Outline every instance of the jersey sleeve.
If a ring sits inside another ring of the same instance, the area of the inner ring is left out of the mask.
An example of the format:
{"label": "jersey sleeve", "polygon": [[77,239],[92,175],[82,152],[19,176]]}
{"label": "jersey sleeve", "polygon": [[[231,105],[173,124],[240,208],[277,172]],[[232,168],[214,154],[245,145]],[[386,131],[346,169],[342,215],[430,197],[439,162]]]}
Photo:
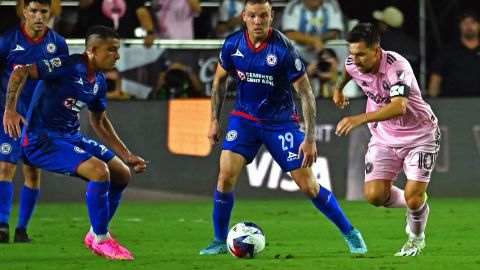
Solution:
{"label": "jersey sleeve", "polygon": [[397,61],[387,69],[387,74],[386,74],[391,86],[390,89],[390,98],[392,98],[400,96],[408,98],[409,96],[411,87],[414,80],[414,74],[411,67],[407,62],[403,61]]}
{"label": "jersey sleeve", "polygon": [[69,56],[61,56],[49,59],[42,59],[35,62],[37,68],[38,74],[38,79],[51,79],[60,78],[71,74],[75,72],[75,64]]}
{"label": "jersey sleeve", "polygon": [[219,63],[224,69],[228,71],[232,71],[234,68],[233,63],[231,57],[230,57],[232,53],[231,50],[231,46],[227,39],[224,44],[220,53],[219,58]]}
{"label": "jersey sleeve", "polygon": [[59,41],[57,45],[58,49],[58,55],[69,55],[69,49],[67,44],[66,43],[65,39],[61,38],[60,43]]}
{"label": "jersey sleeve", "polygon": [[295,47],[290,43],[289,45],[290,45],[287,49],[286,54],[284,60],[283,68],[287,71],[287,75],[290,82],[294,82],[297,79],[305,74],[305,66],[303,62],[300,58],[299,54]]}
{"label": "jersey sleeve", "polygon": [[97,98],[88,104],[88,109],[93,112],[101,112],[105,111],[106,107],[106,98],[107,86],[105,77],[103,77],[103,78],[98,84],[99,89],[98,91]]}

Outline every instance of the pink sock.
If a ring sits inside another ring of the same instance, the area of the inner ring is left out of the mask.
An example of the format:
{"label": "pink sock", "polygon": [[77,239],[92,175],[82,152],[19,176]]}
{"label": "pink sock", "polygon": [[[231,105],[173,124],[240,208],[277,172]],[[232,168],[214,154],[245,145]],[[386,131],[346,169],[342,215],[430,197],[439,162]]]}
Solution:
{"label": "pink sock", "polygon": [[428,218],[429,212],[429,207],[426,201],[419,209],[415,210],[408,209],[408,222],[410,229],[411,232],[418,236],[424,233]]}
{"label": "pink sock", "polygon": [[387,200],[384,204],[383,206],[387,208],[407,208],[406,200],[405,199],[404,194],[404,190],[400,189],[397,187],[392,185],[389,196]]}

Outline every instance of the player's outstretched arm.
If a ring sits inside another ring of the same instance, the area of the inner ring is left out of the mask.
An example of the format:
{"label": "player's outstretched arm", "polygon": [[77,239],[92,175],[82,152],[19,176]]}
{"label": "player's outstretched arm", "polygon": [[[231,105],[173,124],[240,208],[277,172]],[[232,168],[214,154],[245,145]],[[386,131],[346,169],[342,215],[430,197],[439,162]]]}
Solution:
{"label": "player's outstretched arm", "polygon": [[399,96],[391,99],[391,102],[377,111],[370,112],[348,117],[343,118],[337,125],[336,129],[335,134],[339,136],[346,135],[352,130],[358,126],[365,123],[374,122],[378,122],[388,120],[398,116],[406,114],[407,108],[408,98]]}
{"label": "player's outstretched arm", "polygon": [[343,109],[347,106],[349,105],[349,100],[343,94],[343,90],[346,85],[352,78],[348,72],[344,68],[341,75],[337,80],[336,88],[335,89],[333,95],[333,100],[336,105],[340,108]]}
{"label": "player's outstretched arm", "polygon": [[317,152],[315,140],[315,130],[316,108],[315,99],[310,83],[306,74],[303,75],[303,76],[296,80],[293,84],[294,89],[298,92],[301,102],[302,106],[302,110],[305,123],[305,138],[299,148],[299,158],[304,154],[302,165],[303,168],[311,166],[316,160],[317,156]]}
{"label": "player's outstretched arm", "polygon": [[142,158],[131,153],[125,145],[118,136],[115,131],[111,123],[107,117],[105,111],[101,112],[97,112],[89,111],[89,117],[90,123],[92,127],[101,140],[107,144],[114,152],[118,154],[121,159],[132,168],[135,173],[141,173],[145,171],[148,163],[148,161],[146,161]]}
{"label": "player's outstretched arm", "polygon": [[219,142],[221,136],[220,117],[227,91],[226,87],[222,88],[220,83],[228,76],[228,72],[218,63],[212,86],[211,96],[212,110],[212,119],[210,129],[208,134],[208,138],[211,144],[215,144]]}
{"label": "player's outstretched arm", "polygon": [[6,99],[4,116],[3,119],[3,123],[5,132],[11,137],[16,138],[20,138],[21,134],[21,129],[19,123],[21,120],[26,126],[28,122],[20,115],[16,112],[18,98],[22,91],[27,78],[37,78],[38,74],[37,70],[35,66],[25,66],[16,69],[13,71],[8,82]]}

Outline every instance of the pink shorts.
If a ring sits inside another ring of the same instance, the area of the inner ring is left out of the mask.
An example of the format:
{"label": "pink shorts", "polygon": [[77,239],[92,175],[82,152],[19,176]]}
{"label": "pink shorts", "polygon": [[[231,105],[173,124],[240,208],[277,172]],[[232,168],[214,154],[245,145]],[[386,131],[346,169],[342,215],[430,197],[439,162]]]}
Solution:
{"label": "pink shorts", "polygon": [[427,145],[422,145],[414,147],[391,147],[375,142],[371,142],[365,157],[365,182],[373,180],[395,180],[402,168],[408,180],[412,180],[429,183],[431,174],[433,170],[439,148],[438,144],[434,143]]}

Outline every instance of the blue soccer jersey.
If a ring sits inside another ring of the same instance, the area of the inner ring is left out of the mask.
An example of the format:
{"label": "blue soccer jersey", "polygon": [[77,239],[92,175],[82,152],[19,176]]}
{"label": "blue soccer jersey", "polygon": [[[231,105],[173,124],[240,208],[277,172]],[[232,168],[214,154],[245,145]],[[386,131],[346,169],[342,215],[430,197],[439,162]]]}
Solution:
{"label": "blue soccer jersey", "polygon": [[101,112],[105,110],[106,104],[106,80],[103,72],[94,72],[88,68],[88,59],[86,54],[73,54],[73,55],[41,60],[35,63],[38,70],[39,78],[42,80],[35,91],[27,117],[28,127],[28,132],[37,133],[43,133],[47,132],[52,133],[75,134],[79,127],[79,122],[78,113],[85,107],[94,112]]}
{"label": "blue soccer jersey", "polygon": [[[24,31],[23,25],[11,29],[0,36],[0,115],[3,119],[8,81],[14,69],[21,66],[30,65],[39,59],[55,57],[61,55],[68,55],[68,48],[65,42],[65,39],[52,30],[48,29],[42,37],[34,42]],[[0,161],[12,163],[17,163],[20,152],[20,141],[9,137],[4,131],[3,124],[0,128]],[[21,115],[25,116],[29,107],[33,93],[38,83],[37,80],[28,79],[25,84],[23,92],[18,101],[17,106],[17,110]]]}
{"label": "blue soccer jersey", "polygon": [[[47,59],[62,55],[68,55],[68,48],[64,38],[52,30],[48,29],[42,37],[36,41],[32,40],[25,32],[22,26],[13,28],[0,36],[0,61],[1,83],[0,103],[2,115],[5,107],[6,91],[10,76],[14,69],[21,66],[30,65],[40,59]],[[19,113],[25,117],[34,91],[39,81],[30,79],[26,83],[22,94],[19,99],[17,108]]]}
{"label": "blue soccer jersey", "polygon": [[256,49],[249,39],[247,29],[236,32],[226,38],[220,56],[220,63],[223,68],[233,74],[237,79],[237,97],[234,114],[259,122],[267,124],[296,125],[298,121],[297,111],[294,103],[291,83],[305,74],[305,67],[292,43],[278,30],[270,29],[266,41]]}

